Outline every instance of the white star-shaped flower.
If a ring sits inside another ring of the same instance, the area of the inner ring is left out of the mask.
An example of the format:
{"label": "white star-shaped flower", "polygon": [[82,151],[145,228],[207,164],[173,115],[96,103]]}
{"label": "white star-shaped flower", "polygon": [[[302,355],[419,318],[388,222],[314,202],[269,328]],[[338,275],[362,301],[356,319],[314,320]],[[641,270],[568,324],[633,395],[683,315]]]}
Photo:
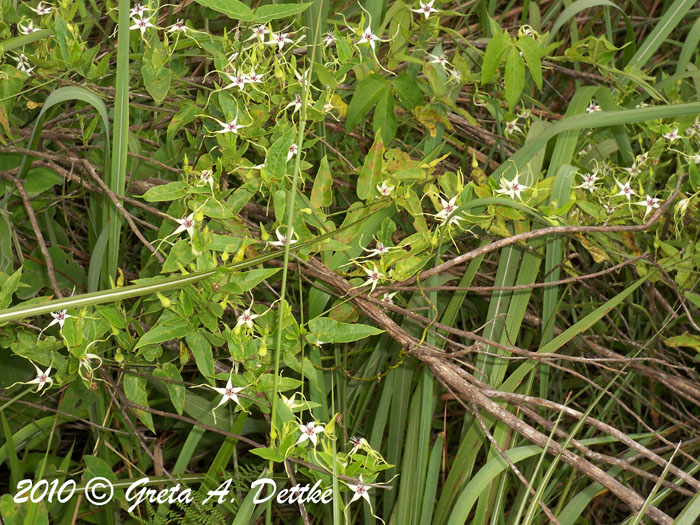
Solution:
{"label": "white star-shaped flower", "polygon": [[143,17],[143,16],[148,9],[143,6],[142,4],[138,3],[134,5],[134,7],[130,9],[130,17],[134,18],[138,17],[139,18]]}
{"label": "white star-shaped flower", "polygon": [[299,429],[302,433],[298,440],[297,440],[296,444],[300,444],[308,440],[312,443],[314,447],[317,445],[318,435],[326,430],[322,425],[317,425],[314,421],[304,424],[299,425]]}
{"label": "white star-shaped flower", "polygon": [[278,33],[270,32],[270,38],[266,44],[271,45],[277,45],[279,50],[281,51],[286,43],[293,43],[293,39],[289,38],[289,33],[281,33],[283,32]]}
{"label": "white star-shaped flower", "polygon": [[288,161],[295,155],[296,155],[298,151],[298,147],[297,144],[292,144],[289,149],[288,151],[287,160]]}
{"label": "white star-shaped flower", "polygon": [[17,26],[19,30],[22,34],[28,35],[38,31],[38,28],[34,28],[33,21],[30,20],[26,26],[20,23]]}
{"label": "white star-shaped flower", "polygon": [[504,131],[506,135],[510,135],[517,132],[519,133],[522,132],[521,128],[517,125],[518,121],[519,120],[515,119],[514,120],[506,122]]}
{"label": "white star-shaped flower", "polygon": [[31,5],[29,8],[36,13],[41,16],[51,13],[52,7],[49,5],[42,4],[44,3],[40,1],[36,8],[32,8]]}
{"label": "white star-shaped flower", "polygon": [[[457,194],[450,199],[446,200],[440,197],[440,202],[442,209],[436,214],[436,218],[443,222],[447,220],[450,216],[458,207],[456,204]],[[447,224],[456,224],[462,219],[458,214],[454,214]]]}
{"label": "white star-shaped flower", "polygon": [[215,133],[232,133],[237,134],[239,129],[247,126],[245,125],[241,125],[237,124],[237,115],[232,121],[228,122],[222,122],[217,119],[213,119],[223,127],[219,130],[215,131]]}
{"label": "white star-shaped flower", "polygon": [[[350,502],[350,504],[361,498],[365,499],[369,504],[370,502],[368,492],[370,488],[369,486],[362,483],[356,485],[347,483],[346,484],[354,494]],[[362,476],[359,477],[360,482],[362,482]]]}
{"label": "white star-shaped flower", "polygon": [[363,44],[368,43],[373,51],[375,48],[375,42],[380,41],[379,37],[373,33],[369,25],[362,33],[360,40],[358,40],[357,44]]}
{"label": "white star-shaped flower", "polygon": [[130,30],[139,29],[143,35],[148,27],[155,27],[150,21],[151,17],[146,19],[142,18],[133,18],[134,25],[130,26]]}
{"label": "white star-shaped flower", "polygon": [[324,45],[324,47],[327,47],[331,45],[335,45],[336,41],[336,38],[333,32],[329,31],[329,32],[325,34],[323,41]]}
{"label": "white star-shaped flower", "polygon": [[254,69],[247,75],[247,82],[252,83],[261,83],[263,80],[264,74],[260,74],[256,73]]}
{"label": "white star-shaped flower", "polygon": [[300,95],[296,93],[295,98],[292,102],[291,102],[284,108],[285,110],[291,107],[295,107],[293,113],[295,113],[301,108],[302,104],[302,100]]}
{"label": "white star-shaped flower", "polygon": [[173,235],[176,235],[186,230],[190,237],[193,235],[194,228],[195,222],[194,217],[194,213],[190,213],[187,217],[180,219],[175,219],[179,225],[175,231],[174,231]]}
{"label": "white star-shaped flower", "polygon": [[637,156],[634,164],[637,165],[642,165],[646,163],[648,159],[648,153],[644,152]]}
{"label": "white star-shaped flower", "polygon": [[369,256],[368,254],[367,257],[381,256],[389,252],[390,248],[386,246],[381,242],[377,241],[374,249],[369,249],[363,248],[363,250],[369,252]]}
{"label": "white star-shaped flower", "polygon": [[432,59],[428,61],[430,62],[428,63],[435,63],[440,64],[444,66],[449,65],[449,63],[445,55],[443,54],[438,55],[428,54],[428,56]]}
{"label": "white star-shaped flower", "polygon": [[176,23],[170,26],[170,27],[167,32],[171,33],[172,32],[178,32],[187,33],[185,32],[189,29],[185,24],[184,19],[177,19]]}
{"label": "white star-shaped flower", "polygon": [[635,161],[632,166],[627,168],[622,168],[632,177],[639,175],[640,171],[641,171]]}
{"label": "white star-shaped flower", "polygon": [[[79,373],[83,378],[82,373],[83,369],[87,372],[88,376],[92,376],[93,371],[95,368],[99,368],[102,364],[102,359],[98,355],[90,353],[86,353],[84,357],[79,360]],[[91,362],[97,361],[97,366],[93,366]]]}
{"label": "white star-shaped flower", "polygon": [[251,308],[247,308],[249,309],[244,310],[242,314],[238,317],[236,326],[235,328],[245,325],[250,329],[252,329],[254,325],[253,320],[260,316],[258,314],[254,314],[251,312]]}
{"label": "white star-shaped flower", "polygon": [[516,198],[521,199],[520,192],[528,189],[528,187],[519,183],[518,179],[520,174],[516,174],[511,182],[502,177],[500,181],[500,189],[496,191],[496,193],[505,194],[514,199]]}
{"label": "white star-shaped flower", "polygon": [[33,71],[34,67],[30,67],[27,57],[22,53],[14,59],[17,63],[16,68],[21,71],[29,75]]}
{"label": "white star-shaped flower", "polygon": [[227,402],[232,401],[240,406],[238,394],[247,387],[233,387],[232,381],[232,377],[231,373],[225,387],[217,387],[206,384],[198,385],[197,386],[209,388],[220,394],[222,397],[217,406],[212,409],[212,413],[214,417],[214,421],[216,424],[216,415],[215,410]]}
{"label": "white star-shaped flower", "polygon": [[51,312],[53,319],[47,326],[44,330],[58,323],[60,329],[62,329],[64,325],[66,319],[74,316],[67,315],[66,310],[59,310],[61,311]]}
{"label": "white star-shaped flower", "polygon": [[[269,244],[275,246],[279,247],[283,247],[287,244],[287,239],[285,235],[281,234],[278,227],[275,231],[276,236],[278,240],[269,242]],[[291,233],[292,237],[289,244],[291,245],[299,241],[293,238],[294,234],[293,229]]]}
{"label": "white star-shaped flower", "polygon": [[254,28],[253,29],[253,33],[245,40],[251,40],[255,38],[258,38],[261,42],[264,38],[264,37],[269,31],[264,25],[260,25]]}
{"label": "white star-shaped flower", "polygon": [[370,284],[371,286],[371,292],[373,292],[377,285],[380,279],[384,277],[382,273],[380,273],[375,264],[372,269],[367,268],[363,268],[368,278],[363,284],[363,286]]}
{"label": "white star-shaped flower", "polygon": [[585,173],[580,175],[582,179],[582,183],[574,188],[581,188],[587,190],[592,193],[596,189],[595,184],[599,178],[596,171],[592,173]]}
{"label": "white star-shaped flower", "polygon": [[38,386],[35,392],[39,392],[45,387],[53,383],[53,380],[50,376],[50,374],[52,367],[47,368],[43,373],[40,368],[35,364],[33,362],[37,374],[36,378],[23,384],[37,384]]}
{"label": "white star-shaped flower", "polygon": [[615,196],[625,196],[629,202],[632,195],[635,195],[635,192],[631,188],[629,180],[623,184],[618,181],[615,181],[620,190]]}
{"label": "white star-shaped flower", "polygon": [[426,20],[430,17],[431,14],[439,12],[439,10],[433,8],[434,0],[432,0],[424,4],[421,0],[419,3],[421,8],[416,9],[412,9],[412,11],[424,15]]}
{"label": "white star-shaped flower", "polygon": [[232,83],[227,85],[222,89],[229,89],[233,87],[237,87],[241,90],[244,90],[245,84],[249,82],[247,76],[240,72],[239,72],[234,75],[228,74],[227,75]]}
{"label": "white star-shaped flower", "polygon": [[648,195],[645,199],[634,204],[646,207],[644,218],[654,209],[660,208],[660,199],[649,196]]}
{"label": "white star-shaped flower", "polygon": [[588,106],[586,110],[587,114],[588,113],[598,112],[601,111],[601,107],[593,102],[591,102]]}
{"label": "white star-shaped flower", "polygon": [[671,143],[680,138],[677,128],[675,128],[669,132],[662,135],[665,139],[669,140]]}
{"label": "white star-shaped flower", "polygon": [[210,169],[205,169],[201,171],[199,179],[199,184],[208,184],[213,191],[214,184],[213,171]]}
{"label": "white star-shaped flower", "polygon": [[381,299],[381,302],[388,304],[394,304],[393,301],[394,296],[399,292],[393,292],[391,293],[384,293]]}
{"label": "white star-shaped flower", "polygon": [[383,196],[388,196],[392,193],[391,192],[396,188],[392,186],[388,186],[385,181],[378,185],[377,186],[377,191]]}

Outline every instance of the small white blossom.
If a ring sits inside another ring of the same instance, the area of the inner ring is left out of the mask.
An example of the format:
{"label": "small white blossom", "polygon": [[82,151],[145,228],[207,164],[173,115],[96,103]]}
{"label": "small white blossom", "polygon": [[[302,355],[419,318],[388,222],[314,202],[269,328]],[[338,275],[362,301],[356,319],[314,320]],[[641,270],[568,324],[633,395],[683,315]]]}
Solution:
{"label": "small white blossom", "polygon": [[247,82],[250,83],[261,83],[263,80],[264,74],[260,74],[256,73],[254,69],[247,75]]}
{"label": "small white blossom", "polygon": [[213,171],[209,169],[205,169],[200,172],[199,183],[202,184],[208,184],[213,191],[214,184]]}
{"label": "small white blossom", "polygon": [[399,292],[393,292],[391,293],[384,293],[381,299],[381,302],[388,304],[394,304],[393,301],[394,296]]}
{"label": "small white blossom", "polygon": [[198,385],[197,386],[209,388],[209,389],[213,390],[222,396],[222,397],[217,406],[212,409],[212,413],[214,417],[214,421],[216,424],[216,415],[215,410],[227,402],[232,401],[240,406],[238,394],[247,387],[233,387],[232,380],[232,375],[231,373],[225,387],[217,387],[206,384]]}
{"label": "small white blossom", "polygon": [[582,183],[574,188],[581,188],[587,190],[592,193],[596,189],[595,184],[599,178],[596,171],[592,173],[585,173],[580,175],[582,179]]}
{"label": "small white blossom", "polygon": [[298,150],[298,148],[297,144],[292,144],[289,149],[288,152],[287,157],[287,161],[291,160],[292,157],[297,154]]}
{"label": "small white blossom", "polygon": [[130,30],[139,29],[142,35],[144,34],[147,28],[151,27],[155,27],[150,21],[150,16],[148,19],[140,18],[136,18],[133,20],[134,24],[130,26]]}
{"label": "small white blossom", "polygon": [[186,33],[186,32],[189,28],[185,25],[184,20],[185,19],[177,19],[176,23],[170,26],[170,27],[167,32],[171,33],[172,32],[179,32]]}
{"label": "small white blossom", "polygon": [[30,6],[29,8],[36,13],[41,16],[48,14],[51,12],[52,8],[50,5],[45,5],[42,1],[38,3],[37,8],[33,8]]}
{"label": "small white blossom", "polygon": [[242,72],[237,72],[235,75],[227,74],[231,82],[231,83],[227,85],[222,89],[229,89],[233,87],[237,87],[241,90],[244,90],[245,84],[248,83],[248,78]]}
{"label": "small white blossom", "polygon": [[386,246],[381,242],[377,241],[374,249],[367,249],[363,248],[364,251],[368,251],[369,253],[368,257],[381,256],[389,252],[390,248]]}
{"label": "small white blossom", "polygon": [[377,191],[383,196],[389,196],[391,193],[395,188],[394,186],[388,186],[385,181],[378,185],[377,186]]}
{"label": "small white blossom", "polygon": [[505,133],[506,135],[510,135],[517,132],[520,133],[522,132],[521,128],[517,125],[518,120],[514,118],[514,120],[506,122],[505,127]]}
{"label": "small white blossom", "polygon": [[35,392],[39,392],[45,387],[53,383],[53,380],[50,376],[50,374],[52,367],[47,368],[43,373],[40,368],[35,364],[34,365],[37,374],[36,378],[23,384],[37,384],[38,386]]}
{"label": "small white blossom", "polygon": [[375,264],[372,269],[367,268],[363,268],[368,278],[363,284],[363,286],[367,285],[371,285],[371,292],[373,292],[377,285],[380,279],[384,277],[382,273],[380,273]]}
{"label": "small white blossom", "polygon": [[424,15],[426,20],[430,17],[431,14],[439,12],[439,10],[433,8],[434,0],[424,3],[423,4],[422,0],[418,3],[420,3],[420,8],[416,9],[412,9],[412,11]]}
{"label": "small white blossom", "polygon": [[74,316],[67,315],[66,310],[59,310],[61,311],[51,312],[53,319],[47,326],[44,330],[58,323],[60,329],[62,329],[64,325],[66,319]]}
{"label": "small white blossom", "polygon": [[620,190],[615,196],[625,196],[629,202],[632,195],[635,195],[635,192],[631,188],[629,180],[623,184],[618,181],[615,181]]}
{"label": "small white blossom", "polygon": [[312,443],[314,447],[317,445],[318,435],[326,430],[322,425],[316,425],[316,423],[312,421],[304,425],[304,424],[299,425],[299,429],[302,433],[298,440],[297,440],[296,444],[300,444],[308,440]]}
{"label": "small white blossom", "polygon": [[636,204],[641,206],[645,206],[646,208],[644,216],[645,218],[652,210],[660,207],[660,199],[651,197],[652,196],[646,196],[645,200],[637,202]]}
{"label": "small white blossom", "polygon": [[325,47],[331,46],[336,44],[336,38],[332,31],[329,31],[329,32],[325,34],[323,41]]}
{"label": "small white blossom", "polygon": [[[95,368],[99,368],[102,364],[102,359],[98,355],[90,353],[86,353],[84,357],[79,360],[79,373],[82,378],[82,372],[84,368],[89,376],[91,376]],[[98,361],[97,366],[93,366],[92,363],[94,361]]]}
{"label": "small white blossom", "polygon": [[614,213],[615,209],[615,207],[610,205],[604,204],[603,203],[603,207],[608,214],[610,215]]}
{"label": "small white blossom", "polygon": [[270,32],[270,38],[266,44],[271,45],[277,45],[279,50],[281,51],[286,43],[294,43],[292,39],[289,37],[289,33],[281,33],[283,32],[278,33]]}
{"label": "small white blossom", "polygon": [[22,53],[14,59],[17,63],[16,68],[21,71],[29,75],[33,71],[34,67],[30,67],[27,57]]}
{"label": "small white blossom", "polygon": [[254,314],[251,312],[251,308],[247,308],[249,309],[244,310],[242,314],[238,317],[237,322],[235,328],[245,325],[250,329],[252,329],[254,325],[253,320],[260,316],[258,314]]}
{"label": "small white blossom", "polygon": [[[369,504],[370,502],[368,492],[370,488],[369,486],[362,483],[356,484],[350,484],[346,483],[346,484],[354,494],[350,502],[351,503],[361,498],[365,499]],[[360,482],[362,482],[362,476],[359,477]]]}
{"label": "small white blossom", "polygon": [[250,36],[245,40],[251,40],[255,38],[257,38],[262,42],[264,38],[265,35],[269,32],[267,28],[263,25],[261,25],[254,28],[253,27],[253,32],[251,36]]}
{"label": "small white blossom", "polygon": [[189,234],[190,238],[193,234],[195,222],[193,213],[190,213],[187,217],[180,219],[176,219],[176,221],[179,225],[177,229],[174,231],[173,235],[176,235],[184,231],[185,231]]}
{"label": "small white blossom", "polygon": [[588,113],[598,112],[601,111],[601,107],[593,102],[591,102],[588,106],[586,110],[587,114]]}
{"label": "small white blossom", "polygon": [[642,153],[636,157],[635,164],[639,166],[640,165],[642,165],[646,163],[648,159],[648,153],[644,152]]}
{"label": "small white blossom", "polygon": [[295,98],[292,102],[291,102],[284,108],[285,110],[291,107],[295,107],[293,113],[295,113],[301,108],[302,104],[302,100],[300,95],[296,93]]}
{"label": "small white blossom", "polygon": [[379,37],[372,32],[370,26],[367,27],[362,33],[361,37],[357,43],[362,44],[368,43],[373,50],[375,50],[375,42],[380,41]]}
{"label": "small white blossom", "polygon": [[[269,244],[275,246],[280,247],[284,247],[287,243],[287,239],[285,235],[281,234],[278,227],[275,231],[276,236],[278,240],[269,242]],[[294,234],[293,229],[291,233],[292,237],[289,243],[291,245],[299,241],[293,238]]]}
{"label": "small white blossom", "polygon": [[445,55],[443,54],[438,55],[428,54],[428,56],[432,59],[428,61],[430,62],[428,63],[435,63],[440,64],[444,66],[449,65],[449,63]]}
{"label": "small white blossom", "polygon": [[671,143],[680,138],[677,128],[675,128],[669,132],[662,135],[665,139],[669,140]]}
{"label": "small white blossom", "polygon": [[232,133],[237,134],[239,129],[247,126],[245,125],[241,125],[237,124],[238,117],[235,117],[232,121],[228,122],[222,122],[217,119],[213,119],[223,127],[219,130],[215,131],[215,133]]}
{"label": "small white blossom", "polygon": [[[456,204],[457,194],[451,198],[452,199],[447,200],[440,198],[440,202],[442,209],[436,214],[436,218],[444,222],[458,207]],[[455,214],[449,221],[448,224],[457,224],[459,220],[463,220],[460,216]]]}
{"label": "small white blossom", "polygon": [[626,168],[622,168],[626,171],[627,171],[631,178],[632,177],[636,177],[641,171],[638,166],[636,162],[631,165],[633,166]]}
{"label": "small white blossom", "polygon": [[520,174],[516,174],[511,182],[502,177],[500,181],[500,189],[495,191],[496,193],[505,194],[514,199],[516,198],[521,199],[520,192],[528,189],[528,187],[519,183],[518,179]]}
{"label": "small white blossom", "polygon": [[38,31],[38,28],[34,28],[33,21],[30,20],[26,26],[20,23],[17,26],[20,32],[21,33],[27,35],[34,33],[34,32]]}
{"label": "small white blossom", "polygon": [[145,13],[145,12],[149,10],[142,5],[143,4],[138,3],[134,5],[134,7],[130,9],[130,17],[135,18],[142,18]]}

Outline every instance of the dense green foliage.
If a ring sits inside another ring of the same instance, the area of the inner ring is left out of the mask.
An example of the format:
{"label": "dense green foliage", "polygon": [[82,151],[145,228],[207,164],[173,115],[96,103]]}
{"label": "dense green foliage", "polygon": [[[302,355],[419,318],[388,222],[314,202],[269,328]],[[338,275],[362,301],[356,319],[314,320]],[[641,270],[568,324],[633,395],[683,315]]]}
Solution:
{"label": "dense green foliage", "polygon": [[[58,0],[52,4],[0,0],[0,423],[0,514],[6,524],[33,523],[523,523],[693,523],[700,515],[700,368],[698,203],[700,191],[700,10],[689,0],[657,2],[651,12],[634,2],[444,2],[276,3],[208,0],[171,4]],[[335,494],[330,503],[253,503],[255,480],[272,478],[282,486],[314,484]],[[159,490],[179,484],[192,490],[192,502],[132,501],[127,485],[147,475]],[[75,495],[67,500],[14,500],[21,480],[75,482]],[[89,480],[101,476],[114,484],[114,498],[104,506],[91,503]]]}

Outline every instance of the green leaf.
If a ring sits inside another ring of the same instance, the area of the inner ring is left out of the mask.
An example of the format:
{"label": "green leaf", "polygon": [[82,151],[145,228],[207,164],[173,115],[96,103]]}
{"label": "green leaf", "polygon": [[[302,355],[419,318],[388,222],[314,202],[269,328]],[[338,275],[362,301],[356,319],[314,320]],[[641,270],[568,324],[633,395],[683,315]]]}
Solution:
{"label": "green leaf", "polygon": [[241,1],[237,0],[194,0],[199,4],[226,15],[231,19],[243,21],[253,21],[254,17],[253,11]]}
{"label": "green leaf", "polygon": [[212,378],[214,374],[214,361],[212,348],[209,342],[199,330],[186,336],[186,341],[195,358],[195,361],[200,372],[207,378]]}
{"label": "green leaf", "polygon": [[279,267],[270,269],[256,269],[234,275],[233,282],[226,284],[220,290],[240,295],[252,289],[264,280],[268,279],[280,271]]}
{"label": "green leaf", "polygon": [[184,268],[196,258],[192,250],[189,239],[181,239],[173,245],[163,266],[162,271],[167,273],[179,270],[181,266]]}
{"label": "green leaf", "polygon": [[366,116],[375,104],[387,82],[385,78],[375,73],[372,73],[366,77],[358,84],[348,107],[345,129],[349,131],[356,127]]}
{"label": "green leaf", "polygon": [[180,339],[194,332],[194,328],[189,323],[183,319],[178,317],[173,317],[163,321],[159,320],[154,327],[143,335],[138,341],[134,349],[135,350],[147,345],[158,344],[174,339]]}
{"label": "green leaf", "polygon": [[[124,392],[127,398],[133,403],[143,406],[148,406],[148,402],[146,390],[146,378],[129,374],[124,376]],[[139,418],[148,429],[155,434],[154,424],[150,413],[139,409],[134,409]]]}
{"label": "green leaf", "polygon": [[404,108],[408,110],[412,110],[416,107],[423,104],[423,95],[414,76],[404,73],[393,79],[391,83],[399,98]]}
{"label": "green leaf", "polygon": [[498,69],[503,56],[505,52],[512,44],[510,37],[505,33],[501,33],[494,36],[488,44],[483,57],[481,76],[481,84],[483,85],[490,82]]}
{"label": "green leaf", "polygon": [[397,121],[394,106],[394,97],[392,89],[387,85],[382,90],[374,113],[373,126],[373,130],[375,134],[381,131],[384,143],[389,143],[395,137],[397,128]]}
{"label": "green leaf", "polygon": [[200,111],[198,107],[193,104],[187,104],[183,107],[182,107],[172,119],[168,125],[167,132],[167,142],[171,143],[176,133],[186,125],[193,121],[196,116]]}
{"label": "green leaf", "polygon": [[330,206],[333,198],[332,187],[332,182],[333,182],[327,157],[325,155],[321,160],[313,185],[310,198],[310,203],[314,209]]}
{"label": "green leaf", "polygon": [[278,463],[284,461],[284,458],[279,452],[272,448],[258,448],[254,449],[251,449],[250,452],[266,460],[276,462]]}
{"label": "green leaf", "polygon": [[[310,331],[314,333],[316,337],[325,343],[346,343],[355,341],[379,334],[385,331],[368,325],[359,324],[355,323],[351,324],[340,322],[327,317],[317,317],[309,321],[308,326]],[[314,341],[318,340],[313,336],[311,336]]]}
{"label": "green leaf", "polygon": [[22,273],[22,268],[18,268],[12,275],[0,274],[0,309],[7,308],[11,302],[12,297],[19,285]]}
{"label": "green leaf", "polygon": [[287,157],[290,148],[294,141],[296,131],[294,128],[290,128],[273,143],[268,152],[266,157],[265,166],[266,171],[274,178],[281,178],[286,174],[287,166]]}
{"label": "green leaf", "polygon": [[176,181],[168,184],[155,186],[150,189],[141,197],[148,202],[159,202],[176,200],[182,198],[186,193],[187,184],[183,181]]}
{"label": "green leaf", "polygon": [[383,163],[384,146],[381,135],[377,133],[372,147],[366,157],[357,182],[357,194],[360,199],[367,199],[370,194],[375,190],[376,186],[380,181]]}
{"label": "green leaf", "polygon": [[693,349],[700,353],[700,336],[699,336],[685,332],[684,334],[666,339],[665,344],[670,347],[674,348],[681,347],[688,347]]}
{"label": "green leaf", "polygon": [[117,483],[118,479],[110,467],[109,464],[99,457],[91,455],[84,455],[83,459],[87,468],[86,471],[86,479],[89,479],[97,477],[102,477]]}
{"label": "green leaf", "polygon": [[540,46],[531,36],[524,36],[517,41],[517,46],[522,52],[526,64],[535,83],[540,91],[542,88],[542,79],[541,50]]}
{"label": "green leaf", "polygon": [[272,20],[294,16],[306,10],[312,3],[272,4],[262,5],[254,11],[254,22],[257,24],[263,24]]}
{"label": "green leaf", "polygon": [[524,87],[525,81],[525,68],[523,60],[517,47],[512,47],[509,53],[506,61],[505,78],[505,93],[509,106],[512,110],[516,104]]}
{"label": "green leaf", "polygon": [[155,369],[153,375],[156,377],[172,380],[165,382],[173,405],[179,415],[183,414],[185,403],[185,389],[182,378],[179,371],[175,365],[171,363],[165,363],[161,369]]}
{"label": "green leaf", "polygon": [[168,93],[171,81],[172,75],[169,69],[165,68],[161,68],[154,70],[152,65],[148,62],[144,62],[141,71],[146,89],[153,98],[156,104],[161,104],[167,95]]}

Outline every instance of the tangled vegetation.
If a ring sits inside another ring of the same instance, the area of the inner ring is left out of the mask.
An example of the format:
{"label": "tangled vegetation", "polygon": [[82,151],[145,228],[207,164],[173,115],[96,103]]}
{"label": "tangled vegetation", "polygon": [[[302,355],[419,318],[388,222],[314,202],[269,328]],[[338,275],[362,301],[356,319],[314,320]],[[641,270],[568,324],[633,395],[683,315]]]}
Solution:
{"label": "tangled vegetation", "polygon": [[698,204],[700,200],[700,12],[694,0],[663,0],[650,5],[602,0],[500,2],[394,1],[275,3],[232,0],[187,0],[181,3],[57,0],[53,3],[0,0],[0,423],[0,516],[7,525],[43,523],[450,523],[696,523],[700,516],[700,321]]}

